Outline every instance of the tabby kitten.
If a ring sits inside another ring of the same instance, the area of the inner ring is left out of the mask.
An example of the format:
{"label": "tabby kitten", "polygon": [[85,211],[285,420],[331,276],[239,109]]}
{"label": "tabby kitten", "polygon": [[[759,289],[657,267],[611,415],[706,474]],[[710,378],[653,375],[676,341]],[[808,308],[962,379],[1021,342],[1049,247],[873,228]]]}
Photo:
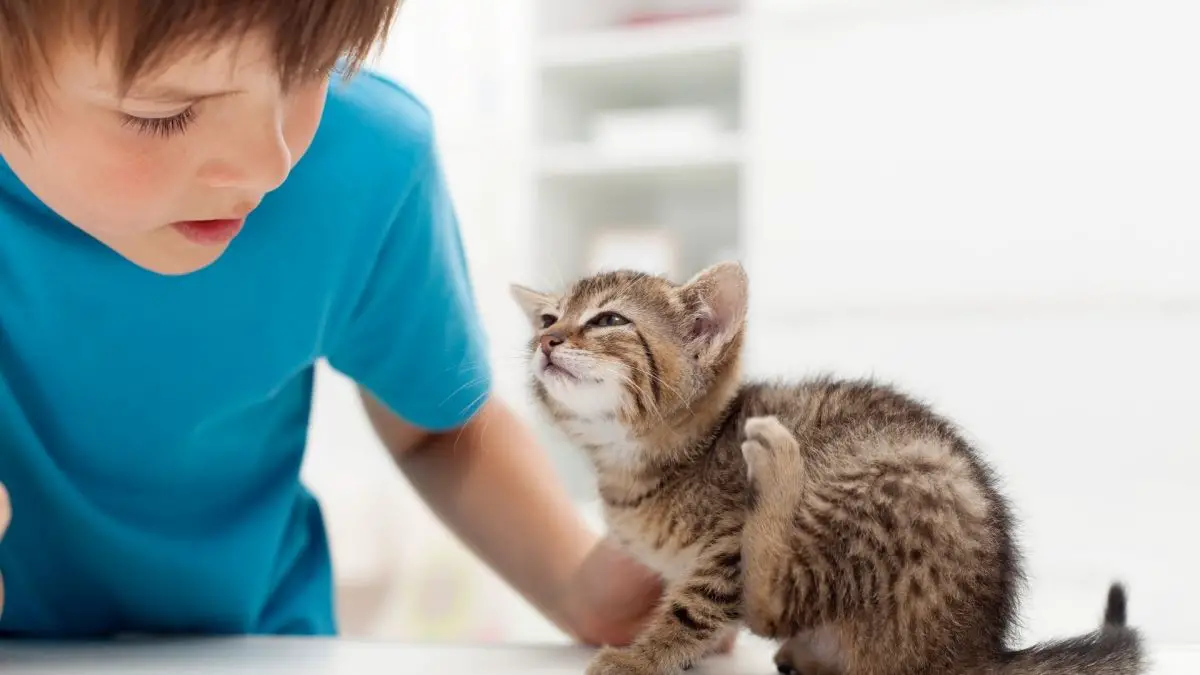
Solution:
{"label": "tabby kitten", "polygon": [[601,649],[589,666],[588,675],[656,675],[678,672],[705,657],[726,631],[741,627],[782,644],[774,659],[780,672],[819,675],[1130,675],[1144,672],[1140,635],[1125,625],[1125,592],[1114,584],[1102,626],[1090,635],[1018,651],[1009,650],[1021,573],[1009,509],[990,470],[948,421],[896,390],[869,382],[820,379],[790,384],[741,382],[740,363],[747,306],[747,280],[741,265],[724,263],[705,270],[683,285],[627,270],[581,278],[560,296],[513,286],[514,295],[537,328],[531,347],[532,391],[553,420],[591,458],[612,537],[666,580],[666,595],[652,621],[630,647]]}

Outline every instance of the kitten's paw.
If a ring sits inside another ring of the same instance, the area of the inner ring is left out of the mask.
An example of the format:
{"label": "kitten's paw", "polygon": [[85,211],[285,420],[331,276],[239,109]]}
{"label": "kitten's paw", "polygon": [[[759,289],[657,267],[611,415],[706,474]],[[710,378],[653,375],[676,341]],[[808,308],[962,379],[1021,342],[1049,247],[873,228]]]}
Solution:
{"label": "kitten's paw", "polygon": [[652,662],[634,650],[609,647],[604,647],[594,656],[587,668],[586,675],[662,675]]}
{"label": "kitten's paw", "polygon": [[747,465],[748,475],[752,481],[771,474],[774,457],[782,453],[795,454],[793,451],[796,441],[792,433],[774,416],[749,417],[744,426],[745,439],[741,446],[744,459]]}
{"label": "kitten's paw", "polygon": [[791,431],[774,416],[750,417],[746,422],[744,430],[747,440],[756,441],[763,445],[770,450],[780,450],[795,444],[795,439]]}

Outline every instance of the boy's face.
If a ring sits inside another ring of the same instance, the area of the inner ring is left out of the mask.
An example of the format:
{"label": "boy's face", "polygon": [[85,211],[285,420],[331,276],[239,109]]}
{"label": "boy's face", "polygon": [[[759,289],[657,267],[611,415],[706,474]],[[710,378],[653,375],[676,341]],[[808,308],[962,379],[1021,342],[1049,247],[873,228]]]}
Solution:
{"label": "boy's face", "polygon": [[265,43],[247,39],[239,43],[171,57],[163,70],[138,79],[124,99],[118,98],[117,73],[105,54],[77,46],[61,50],[37,117],[26,122],[28,149],[0,131],[0,153],[30,190],[64,218],[139,266],[164,274],[182,274],[201,269],[221,256],[244,218],[268,192],[279,186],[311,143],[322,113],[328,81],[326,76],[284,91]]}

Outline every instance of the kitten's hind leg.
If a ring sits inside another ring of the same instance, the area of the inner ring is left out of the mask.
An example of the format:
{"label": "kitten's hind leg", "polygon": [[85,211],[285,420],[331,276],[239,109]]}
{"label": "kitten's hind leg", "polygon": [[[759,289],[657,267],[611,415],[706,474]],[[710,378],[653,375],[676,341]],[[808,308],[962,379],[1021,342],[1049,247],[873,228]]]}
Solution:
{"label": "kitten's hind leg", "polygon": [[745,436],[741,448],[747,466],[750,502],[742,537],[744,573],[745,623],[752,633],[766,638],[780,640],[788,639],[801,630],[817,626],[795,627],[793,621],[782,619],[792,601],[787,587],[780,587],[781,578],[797,557],[793,546],[794,516],[802,500],[806,481],[804,462],[794,435],[775,416],[748,418],[744,428]]}
{"label": "kitten's hind leg", "polygon": [[748,630],[761,637],[783,641],[774,659],[777,670],[784,675],[845,675],[850,669],[848,635],[843,633],[863,608],[863,594],[872,594],[880,580],[873,560],[865,556],[866,551],[850,547],[847,537],[861,537],[859,518],[872,518],[857,508],[860,467],[844,467],[830,475],[827,470],[816,476],[808,466],[795,435],[774,417],[758,417],[747,420],[742,451],[747,464],[752,499],[743,530],[743,620]]}
{"label": "kitten's hind leg", "polygon": [[831,630],[839,637],[836,663],[845,664],[846,672],[864,675],[965,672],[958,660],[988,647],[988,618],[974,603],[993,603],[1003,589],[967,584],[960,579],[977,574],[991,585],[990,568],[1002,563],[989,521],[986,497],[973,482],[969,468],[942,440],[882,434],[872,438],[856,439],[854,448],[821,465],[811,462],[808,473],[779,481],[788,463],[761,465],[758,483],[767,488],[748,508],[742,538],[744,569],[744,624],[754,634],[781,642],[813,630]]}

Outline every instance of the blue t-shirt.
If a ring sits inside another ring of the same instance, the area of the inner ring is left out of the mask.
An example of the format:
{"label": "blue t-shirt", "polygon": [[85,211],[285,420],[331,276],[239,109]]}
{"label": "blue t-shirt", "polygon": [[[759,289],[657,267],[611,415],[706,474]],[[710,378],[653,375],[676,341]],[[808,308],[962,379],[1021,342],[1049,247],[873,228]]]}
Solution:
{"label": "blue t-shirt", "polygon": [[329,554],[320,508],[298,480],[309,421],[314,362],[323,358],[413,424],[434,431],[458,427],[478,409],[489,391],[488,368],[456,219],[438,163],[429,113],[404,88],[363,71],[347,83],[333,85],[313,144],[282,186],[267,196],[223,257],[207,268],[184,276],[160,276],[130,263],[50,211],[0,161],[0,480],[10,492],[14,519],[0,543],[0,567],[5,593],[0,636],[97,637],[115,633],[324,634],[336,633]]}

